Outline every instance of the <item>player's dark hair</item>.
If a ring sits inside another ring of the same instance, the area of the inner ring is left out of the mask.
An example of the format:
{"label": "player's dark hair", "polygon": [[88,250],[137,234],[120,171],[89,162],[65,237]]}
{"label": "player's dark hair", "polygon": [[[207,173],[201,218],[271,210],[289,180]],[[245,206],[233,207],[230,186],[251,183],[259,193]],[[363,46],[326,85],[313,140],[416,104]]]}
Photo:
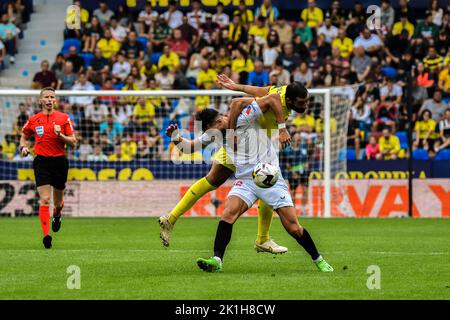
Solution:
{"label": "player's dark hair", "polygon": [[293,103],[298,98],[302,99],[306,99],[308,95],[308,91],[300,82],[296,81],[295,81],[286,86],[286,97],[289,98]]}
{"label": "player's dark hair", "polygon": [[205,131],[212,125],[219,115],[218,111],[214,109],[207,108],[197,112],[195,117],[196,121],[201,121],[202,131]]}

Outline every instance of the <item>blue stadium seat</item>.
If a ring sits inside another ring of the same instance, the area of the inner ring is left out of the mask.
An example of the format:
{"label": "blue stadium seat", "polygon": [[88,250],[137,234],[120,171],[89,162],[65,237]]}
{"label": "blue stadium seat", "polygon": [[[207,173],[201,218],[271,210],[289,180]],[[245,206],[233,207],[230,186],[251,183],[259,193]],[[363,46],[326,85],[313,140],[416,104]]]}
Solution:
{"label": "blue stadium seat", "polygon": [[64,54],[64,55],[69,53],[69,49],[71,46],[75,46],[76,47],[78,52],[82,51],[81,50],[81,41],[75,38],[71,38],[64,40],[64,43],[62,49],[61,48],[61,53]]}
{"label": "blue stadium seat", "polygon": [[159,53],[155,52],[156,53],[152,53],[150,57],[150,59],[152,63],[157,65],[160,57],[162,54],[163,53]]}
{"label": "blue stadium seat", "polygon": [[148,39],[145,37],[138,37],[137,40],[137,42],[141,43],[144,48],[144,52],[147,53],[148,49],[147,47]]}
{"label": "blue stadium seat", "polygon": [[402,149],[408,149],[408,141],[407,132],[405,131],[398,131],[396,134],[396,135],[399,139],[400,143]]}
{"label": "blue stadium seat", "polygon": [[354,149],[352,148],[347,148],[346,159],[349,160],[357,160],[356,154]]}
{"label": "blue stadium seat", "polygon": [[428,152],[427,150],[423,149],[417,149],[413,151],[413,159],[416,160],[427,160],[429,159]]}
{"label": "blue stadium seat", "polygon": [[95,90],[101,90],[102,86],[98,84],[94,84]]}
{"label": "blue stadium seat", "polygon": [[91,53],[84,52],[79,54],[84,60],[85,64],[85,69],[87,69],[90,63],[94,57],[94,55],[95,54]]}
{"label": "blue stadium seat", "polygon": [[437,160],[450,160],[450,149],[442,149],[444,150],[439,151],[435,157],[434,159]]}
{"label": "blue stadium seat", "polygon": [[122,90],[122,88],[123,88],[125,84],[121,82],[120,83],[114,84],[113,87],[117,90]]}

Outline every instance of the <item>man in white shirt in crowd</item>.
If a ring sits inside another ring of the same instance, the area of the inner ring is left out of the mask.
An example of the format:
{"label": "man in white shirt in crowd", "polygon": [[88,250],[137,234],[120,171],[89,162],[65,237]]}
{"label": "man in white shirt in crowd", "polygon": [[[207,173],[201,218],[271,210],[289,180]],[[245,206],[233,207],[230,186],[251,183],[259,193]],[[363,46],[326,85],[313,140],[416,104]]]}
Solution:
{"label": "man in white shirt in crowd", "polygon": [[354,47],[358,47],[360,46],[364,47],[365,52],[370,56],[372,56],[377,55],[382,48],[383,48],[383,44],[381,40],[378,35],[374,34],[372,34],[370,30],[366,27],[364,27],[363,32],[362,30],[361,35],[356,38],[354,42]]}
{"label": "man in white shirt in crowd", "polygon": [[169,6],[167,11],[163,14],[164,18],[171,29],[175,29],[179,27],[182,23],[182,21],[183,15],[181,11],[177,9],[177,2],[173,0],[169,1]]}
{"label": "man in white shirt in crowd", "polygon": [[158,12],[154,11],[152,8],[151,3],[147,2],[145,5],[144,10],[143,10],[139,13],[138,20],[139,24],[140,22],[140,30],[141,34],[148,34],[154,20],[155,21],[158,17]]}
{"label": "man in white shirt in crowd", "polygon": [[131,71],[131,67],[130,63],[126,60],[124,54],[119,52],[118,56],[118,60],[113,66],[112,71],[112,75],[117,79],[122,82],[124,82],[126,78],[129,74]]}
{"label": "man in white shirt in crowd", "polygon": [[[94,85],[90,82],[89,82],[85,73],[81,73],[77,82],[72,86],[72,90],[75,91],[83,91],[90,90],[94,91],[95,89]],[[83,106],[93,105],[92,104],[95,98],[92,96],[70,96],[68,101],[72,104],[77,104]]]}
{"label": "man in white shirt in crowd", "polygon": [[191,24],[194,28],[199,29],[200,25],[205,22],[205,17],[206,13],[201,9],[201,4],[199,0],[193,0],[192,3],[192,11],[188,13],[187,14],[188,19],[190,26]]}
{"label": "man in white shirt in crowd", "polygon": [[325,35],[325,41],[329,44],[331,44],[334,39],[338,36],[338,32],[339,32],[338,28],[333,25],[332,24],[331,16],[327,15],[325,18],[325,23],[317,30],[318,35],[323,34]]}

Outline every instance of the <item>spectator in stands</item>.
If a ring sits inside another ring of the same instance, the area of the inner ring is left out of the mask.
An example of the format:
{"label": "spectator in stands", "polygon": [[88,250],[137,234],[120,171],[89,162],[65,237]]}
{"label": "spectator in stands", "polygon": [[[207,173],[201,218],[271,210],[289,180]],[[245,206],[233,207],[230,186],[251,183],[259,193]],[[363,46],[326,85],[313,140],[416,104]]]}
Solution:
{"label": "spectator in stands", "polygon": [[148,148],[146,141],[141,139],[137,141],[137,151],[136,155],[135,160],[147,160],[151,159],[149,146]]}
{"label": "spectator in stands", "polygon": [[104,29],[104,37],[99,40],[97,44],[97,46],[102,52],[104,58],[109,59],[113,57],[120,49],[121,45],[119,42],[112,38],[111,32],[109,28]]}
{"label": "spectator in stands", "polygon": [[109,21],[111,34],[114,39],[120,43],[122,43],[125,39],[127,35],[127,30],[119,23],[118,18],[119,17],[113,16],[112,16]]}
{"label": "spectator in stands", "polygon": [[[87,75],[84,73],[80,73],[78,80],[76,82],[71,89],[72,90],[76,91],[87,90],[91,91],[95,90],[95,88],[93,84],[89,81],[88,80]],[[70,96],[68,101],[72,104],[77,104],[82,106],[86,106],[91,105],[94,101],[95,98],[92,96]]]}
{"label": "spectator in stands", "polygon": [[408,21],[415,25],[416,21],[416,17],[415,10],[411,7],[409,5],[409,0],[399,0],[399,6],[400,7],[396,8],[396,16],[395,20],[398,21],[402,15],[406,14]]}
{"label": "spectator in stands", "polygon": [[0,71],[5,68],[4,61],[4,60],[6,56],[6,49],[4,45],[2,40],[0,40]]}
{"label": "spectator in stands", "polygon": [[212,17],[213,17],[211,13],[206,13],[205,16],[205,22],[201,24],[199,29],[200,33],[200,38],[201,40],[200,45],[204,44],[205,45],[212,45],[216,35],[219,28],[219,25],[213,21]]}
{"label": "spectator in stands", "polygon": [[437,27],[441,27],[443,22],[444,10],[441,8],[439,8],[439,1],[437,0],[431,0],[429,4],[429,10],[431,13],[432,19],[433,25],[434,23]]}
{"label": "spectator in stands", "polygon": [[265,44],[269,31],[265,24],[265,18],[261,16],[258,16],[254,24],[252,24],[250,28],[248,33],[250,36],[254,36],[255,40],[256,43],[261,44]]}
{"label": "spectator in stands", "polygon": [[158,68],[160,69],[165,66],[169,69],[170,73],[171,71],[174,75],[180,66],[180,60],[178,54],[170,50],[170,46],[168,45],[164,45],[163,52],[163,53],[160,57],[158,63]]}
{"label": "spectator in stands", "polygon": [[170,2],[169,0],[169,5],[168,10],[164,13],[164,17],[166,20],[168,24],[171,29],[175,29],[179,27],[182,23],[182,21],[183,13],[177,9],[177,2],[173,0],[171,0]]}
{"label": "spectator in stands", "polygon": [[424,40],[430,44],[432,45],[434,44],[434,40],[438,37],[439,29],[433,22],[433,15],[431,11],[427,11],[425,14],[425,20],[418,23],[414,33],[415,43],[419,43]]}
{"label": "spectator in stands", "polygon": [[386,85],[380,89],[380,96],[381,102],[378,106],[375,111],[375,115],[374,130],[380,129],[380,126],[390,126],[394,133],[396,126],[396,115],[403,96],[403,92],[400,86],[396,84],[394,84],[392,78],[386,78]]}
{"label": "spectator in stands", "polygon": [[331,16],[327,15],[325,18],[325,22],[322,26],[318,28],[317,33],[318,35],[323,34],[325,35],[325,41],[330,44],[331,44],[334,39],[338,36],[338,28],[332,24]]}
{"label": "spectator in stands", "polygon": [[191,26],[189,23],[188,17],[185,14],[182,18],[182,23],[177,29],[181,31],[182,34],[182,38],[195,47],[198,45],[200,39],[198,34],[198,30]]}
{"label": "spectator in stands", "polygon": [[[127,133],[120,146],[121,147],[121,151],[123,158],[129,158],[130,160],[134,158],[137,152],[137,145],[133,138],[133,136],[131,133]],[[124,161],[126,160],[122,160],[120,161]]]}
{"label": "spectator in stands", "polygon": [[376,159],[378,154],[380,154],[380,152],[379,145],[375,136],[370,136],[368,144],[367,143],[365,151],[366,159],[368,160],[372,160]]}
{"label": "spectator in stands", "polygon": [[376,160],[394,160],[398,159],[401,155],[401,150],[399,138],[391,133],[391,130],[388,128],[383,128],[382,135],[379,140],[379,148],[380,152],[376,156]]}
{"label": "spectator in stands", "polygon": [[159,133],[156,127],[152,126],[151,126],[149,130],[149,134],[146,140],[148,148],[149,148],[150,159],[160,159],[162,154],[163,148],[163,139]]}
{"label": "spectator in stands", "polygon": [[234,82],[243,83],[247,83],[248,73],[254,70],[254,65],[252,61],[248,56],[248,54],[246,50],[241,47],[234,51],[232,57],[232,63],[231,67],[233,74],[233,78],[238,81]]}
{"label": "spectator in stands", "polygon": [[384,51],[387,57],[393,60],[395,66],[398,66],[403,54],[407,51],[410,46],[410,41],[408,38],[408,34],[407,30],[403,30],[400,34],[393,36],[388,36],[386,40],[385,45]]}
{"label": "spectator in stands", "polygon": [[364,47],[360,46],[356,46],[354,49],[354,56],[351,61],[351,71],[356,74],[356,81],[361,82],[365,80],[369,74],[371,70],[371,60],[369,56],[365,54],[365,52]]}
{"label": "spectator in stands", "polygon": [[421,108],[420,109],[419,113],[423,111],[424,110],[428,110],[431,112],[433,120],[437,122],[439,122],[442,118],[446,109],[446,105],[442,100],[442,92],[440,89],[436,89],[433,95],[433,97],[434,98],[425,100]]}
{"label": "spectator in stands", "polygon": [[14,142],[14,136],[10,134],[6,134],[4,137],[4,141],[1,143],[2,149],[3,154],[6,156],[6,159],[11,160],[12,160],[16,152],[16,145]]}
{"label": "spectator in stands", "polygon": [[155,79],[159,87],[164,90],[171,90],[173,87],[173,83],[174,85],[175,78],[173,74],[169,72],[169,68],[166,66],[162,66],[164,67],[161,67],[159,72],[155,75]]}
{"label": "spectator in stands", "polygon": [[236,48],[239,43],[246,43],[248,35],[246,27],[242,24],[240,14],[234,14],[232,22],[229,26],[228,33],[228,39],[231,43],[234,49],[235,48]]}
{"label": "spectator in stands", "polygon": [[358,16],[351,16],[353,17],[349,18],[349,23],[347,24],[346,31],[347,36],[354,41],[361,33],[364,27],[364,23],[360,21]]}
{"label": "spectator in stands", "polygon": [[[118,96],[99,96],[98,98],[100,103],[105,105],[109,107],[114,107],[116,104],[118,100]],[[116,90],[113,86],[113,79],[108,75],[107,75],[103,82],[103,87],[102,85],[101,90],[106,90],[104,91],[111,90]]]}
{"label": "spectator in stands", "polygon": [[92,146],[89,142],[89,139],[85,137],[82,140],[81,144],[79,145],[78,152],[78,160],[82,161],[86,161],[88,160],[88,156],[94,154],[94,150]]}
{"label": "spectator in stands", "polygon": [[230,21],[229,20],[229,15],[224,12],[225,8],[223,3],[221,2],[217,3],[216,12],[213,16],[213,22],[217,23],[219,26],[219,28],[224,28],[228,27]]}
{"label": "spectator in stands", "polygon": [[261,87],[268,86],[269,84],[269,76],[268,72],[264,69],[263,63],[260,61],[255,61],[254,66],[254,70],[250,72],[248,77],[247,84],[250,85]]}
{"label": "spectator in stands", "polygon": [[206,13],[201,9],[201,2],[198,0],[192,0],[192,11],[188,12],[187,15],[189,23],[192,26],[198,30],[201,24],[205,22],[205,18]]}
{"label": "spectator in stands", "polygon": [[122,44],[121,51],[125,52],[125,56],[129,63],[132,64],[139,60],[141,62],[144,58],[144,52],[145,48],[144,47],[141,43],[137,41],[137,36],[136,32],[132,31],[130,31],[126,39]]}
{"label": "spectator in stands", "polygon": [[9,18],[7,14],[3,14],[1,17],[0,30],[0,39],[3,43],[6,49],[7,54],[10,56],[10,63],[13,64],[15,63],[15,56],[17,49],[18,36],[16,26],[9,22]]}
{"label": "spectator in stands", "polygon": [[439,78],[438,85],[439,89],[443,91],[445,97],[450,97],[450,62],[447,62],[446,66],[439,74],[438,80]]}
{"label": "spectator in stands", "polygon": [[443,65],[444,60],[443,57],[442,57],[438,55],[435,47],[433,46],[429,46],[428,48],[428,52],[427,56],[423,59],[423,63],[425,67],[433,76],[433,77],[438,74],[441,69]]}
{"label": "spectator in stands", "polygon": [[[301,36],[297,35],[295,35],[293,39],[293,43],[294,51],[296,54],[304,60],[309,58],[310,53],[308,48],[304,42],[302,40]],[[278,44],[277,45],[274,49],[275,49],[276,56],[277,58],[280,51],[280,48]]]}
{"label": "spectator in stands", "polygon": [[435,82],[433,78],[433,75],[425,69],[425,67],[423,63],[419,63],[417,67],[417,75],[416,79],[417,81],[417,85],[428,90],[433,90]]}
{"label": "spectator in stands", "polygon": [[58,90],[70,90],[78,79],[78,77],[73,71],[73,63],[70,61],[66,61],[64,64],[64,69],[60,76],[58,78],[58,87],[57,85]]}
{"label": "spectator in stands", "polygon": [[108,138],[108,134],[106,133],[101,133],[100,136],[100,146],[102,150],[103,154],[107,155],[107,156],[111,155],[114,151],[114,145],[111,139]]}
{"label": "spectator in stands", "polygon": [[7,158],[6,154],[3,152],[3,147],[0,143],[0,160],[6,160]]}
{"label": "spectator in stands", "polygon": [[346,31],[344,27],[341,27],[338,32],[338,36],[332,41],[332,47],[337,47],[339,48],[341,57],[348,59],[352,53],[353,49],[353,40],[346,36]]}
{"label": "spectator in stands", "polygon": [[33,76],[32,88],[35,89],[41,89],[45,87],[49,87],[56,88],[57,83],[57,79],[55,73],[49,70],[49,63],[46,59],[41,62],[41,71],[36,73],[34,77]]}
{"label": "spectator in stands", "polygon": [[75,46],[71,46],[69,49],[69,53],[67,57],[66,56],[66,61],[72,62],[73,68],[73,72],[78,74],[84,71],[84,59],[79,55],[76,47]]}
{"label": "spectator in stands", "polygon": [[387,31],[391,31],[394,24],[395,15],[395,12],[391,5],[391,1],[389,0],[382,0],[381,5],[381,24],[385,26],[387,29]]}
{"label": "spectator in stands", "polygon": [[[153,21],[157,20],[158,16],[158,12],[153,10],[152,7],[151,3],[147,2],[146,2],[144,6],[144,8],[139,14],[138,21],[140,25],[140,34],[144,35],[148,34],[153,24]],[[170,5],[169,7],[169,12],[170,10]]]}
{"label": "spectator in stands", "polygon": [[15,4],[11,2],[6,5],[6,14],[8,15],[9,21],[9,22],[13,24],[17,27],[19,33],[23,30],[22,19],[22,13],[21,11],[16,4]]}
{"label": "spectator in stands", "polygon": [[170,51],[176,53],[180,59],[180,62],[183,67],[187,66],[187,64],[189,56],[190,49],[190,45],[187,41],[182,38],[182,34],[181,30],[177,29],[174,29],[176,30],[173,30],[173,37],[174,38],[169,41],[169,45]]}
{"label": "spectator in stands", "polygon": [[[106,136],[109,141],[116,141],[121,139],[122,137],[123,131],[124,129],[121,123],[113,118],[112,114],[108,113],[101,123],[99,128],[100,134],[100,138],[104,135]],[[105,150],[105,146],[104,145],[103,147],[102,146],[104,152]],[[112,152],[105,152],[105,154],[109,154]],[[104,141],[103,141],[103,145],[106,142]]]}
{"label": "spectator in stands", "polygon": [[172,33],[171,29],[168,25],[167,22],[162,15],[161,15],[157,21],[153,26],[150,31],[149,35],[151,52],[162,52],[164,47],[169,39]]}
{"label": "spectator in stands", "polygon": [[277,7],[273,6],[272,1],[270,0],[263,0],[263,2],[261,6],[256,9],[255,14],[255,18],[257,19],[260,17],[264,18],[264,20],[267,20],[269,25],[273,25],[275,23],[279,16],[279,11]]}
{"label": "spectator in stands", "polygon": [[281,60],[277,59],[274,66],[272,71],[269,74],[270,79],[270,84],[273,85],[279,86],[284,85],[291,83],[290,78],[291,78],[291,74],[284,67],[283,69],[283,64]]}
{"label": "spectator in stands", "polygon": [[119,53],[117,62],[113,64],[112,70],[112,74],[115,79],[119,82],[124,82],[131,71],[131,66],[129,62],[126,59],[123,53]]}
{"label": "spectator in stands", "polygon": [[92,135],[95,131],[99,131],[100,125],[105,120],[108,115],[108,109],[106,105],[100,103],[99,99],[94,99],[91,103],[86,105],[84,109],[85,111],[85,122],[82,126],[82,131],[86,131],[88,135]]}
{"label": "spectator in stands", "polygon": [[85,31],[83,34],[82,39],[84,44],[84,48],[83,51],[86,52],[93,52],[96,47],[98,42],[103,36],[104,32],[99,20],[96,16],[92,16],[91,20],[90,25]]}
{"label": "spectator in stands", "polygon": [[103,83],[103,80],[106,78],[110,71],[110,65],[109,61],[105,58],[103,57],[101,49],[97,48],[95,50],[95,54],[88,67],[87,73],[89,80],[91,78],[94,83]]}
{"label": "spectator in stands", "polygon": [[[292,42],[293,37],[293,33],[292,26],[283,18],[279,18],[276,22],[272,29],[273,30],[278,34],[281,45]],[[268,31],[272,34],[271,30]]]}
{"label": "spectator in stands", "polygon": [[111,18],[114,14],[114,12],[109,9],[108,5],[106,0],[101,0],[99,4],[99,9],[98,7],[95,11],[94,9],[93,15],[97,17],[99,20],[102,26],[104,26],[109,22]]}
{"label": "spectator in stands", "polygon": [[300,36],[303,43],[305,43],[306,46],[310,46],[309,45],[313,39],[313,36],[311,28],[308,26],[306,24],[303,19],[300,19],[295,30],[294,34]]}
{"label": "spectator in stands", "polygon": [[407,13],[402,13],[400,16],[400,20],[393,25],[392,33],[393,37],[401,34],[404,29],[408,32],[408,39],[412,38],[414,34],[414,25],[408,21],[408,18]]}
{"label": "spectator in stands", "polygon": [[336,46],[332,48],[332,53],[331,57],[327,60],[326,59],[326,63],[331,65],[336,76],[339,77],[346,77],[349,75],[350,71],[350,64],[348,59],[343,57],[340,52],[340,50],[338,46]]}
{"label": "spectator in stands", "polygon": [[238,8],[233,13],[233,18],[235,15],[239,15],[240,19],[240,21],[243,25],[249,27],[254,20],[254,16],[252,11],[246,7],[246,1],[244,0],[240,0]]}
{"label": "spectator in stands", "polygon": [[366,19],[366,14],[363,9],[363,7],[360,1],[358,0],[354,2],[354,6],[353,9],[349,10],[348,15],[348,20],[351,20],[352,18],[356,18],[356,20],[360,23],[365,23]]}
{"label": "spectator in stands", "polygon": [[217,73],[214,69],[210,68],[210,65],[208,60],[203,60],[201,64],[201,69],[197,76],[197,80],[196,83],[197,87],[202,87],[205,89],[211,89],[215,87],[215,82],[217,78]]}
{"label": "spectator in stands", "polygon": [[413,149],[422,148],[428,150],[434,150],[434,146],[436,141],[437,136],[435,132],[436,128],[436,122],[432,119],[430,110],[425,109],[419,114],[419,118],[415,125],[414,129],[415,133],[415,140],[413,144]]}
{"label": "spectator in stands", "polygon": [[450,148],[450,108],[447,108],[444,114],[444,115],[443,119],[439,122],[439,137],[438,144],[437,142],[435,149],[437,153],[443,149]]}
{"label": "spectator in stands", "polygon": [[313,28],[317,28],[322,24],[323,20],[323,12],[321,8],[316,7],[316,1],[314,0],[308,0],[308,8],[303,9],[301,13],[301,19],[305,22],[308,27]]}
{"label": "spectator in stands", "polygon": [[103,153],[101,146],[97,144],[98,145],[95,145],[93,154],[88,155],[87,158],[88,161],[107,161],[109,160],[107,156],[104,154]]}
{"label": "spectator in stands", "polygon": [[145,99],[145,97],[139,97],[136,104],[134,106],[133,117],[133,121],[135,125],[137,125],[136,131],[141,132],[147,128],[152,125],[156,125],[155,116],[155,109],[153,105],[150,101]]}
{"label": "spectator in stands", "polygon": [[362,32],[360,36],[355,39],[354,46],[356,47],[360,46],[364,47],[364,49],[369,56],[378,56],[382,51],[383,47],[383,43],[378,35],[371,33],[371,31],[367,28],[369,27],[365,27]]}
{"label": "spectator in stands", "polygon": [[278,60],[282,62],[283,68],[284,68],[291,73],[299,64],[300,60],[300,58],[294,51],[293,46],[290,42],[289,44],[284,44],[282,53],[279,55]]}
{"label": "spectator in stands", "polygon": [[306,88],[310,88],[312,86],[313,80],[313,74],[310,68],[308,68],[308,64],[304,61],[303,60],[297,68],[296,68],[292,74],[293,78],[293,81],[297,81],[303,84]]}
{"label": "spectator in stands", "polygon": [[370,132],[371,122],[372,122],[371,117],[371,109],[369,105],[364,100],[363,96],[358,96],[355,101],[352,107],[351,111],[351,115],[352,121],[354,126],[360,130],[366,133]]}
{"label": "spectator in stands", "polygon": [[140,69],[140,73],[147,79],[151,78],[149,77],[154,77],[158,70],[157,66],[154,64],[153,64],[151,60],[147,59],[144,63],[142,67]]}
{"label": "spectator in stands", "polygon": [[29,116],[26,111],[26,107],[24,103],[19,103],[19,114],[17,117],[17,119],[14,125],[14,134],[18,136],[21,134],[21,130],[28,120]]}

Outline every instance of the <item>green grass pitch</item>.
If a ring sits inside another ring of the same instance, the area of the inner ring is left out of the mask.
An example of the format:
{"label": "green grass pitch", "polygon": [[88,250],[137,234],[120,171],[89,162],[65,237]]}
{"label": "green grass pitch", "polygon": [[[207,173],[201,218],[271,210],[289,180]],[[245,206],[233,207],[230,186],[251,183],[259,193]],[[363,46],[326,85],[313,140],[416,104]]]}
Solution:
{"label": "green grass pitch", "polygon": [[[450,299],[450,219],[300,219],[302,224],[308,228],[322,254],[335,269],[335,273],[323,274],[318,272],[309,257],[283,229],[278,218],[273,220],[271,235],[278,243],[289,247],[289,252],[283,255],[257,254],[253,248],[257,226],[256,218],[241,218],[236,224],[224,261],[223,273],[215,274],[204,273],[196,266],[196,258],[211,256],[218,218],[181,218],[175,227],[170,249],[163,248],[159,239],[159,227],[155,218],[64,218],[60,232],[53,236],[53,248],[49,250],[42,248],[39,218],[0,218],[0,299],[230,299]],[[81,273],[81,289],[67,289],[67,268],[71,265],[79,266]],[[381,289],[369,290],[366,285],[368,277],[367,268],[372,265],[380,266]]]}

